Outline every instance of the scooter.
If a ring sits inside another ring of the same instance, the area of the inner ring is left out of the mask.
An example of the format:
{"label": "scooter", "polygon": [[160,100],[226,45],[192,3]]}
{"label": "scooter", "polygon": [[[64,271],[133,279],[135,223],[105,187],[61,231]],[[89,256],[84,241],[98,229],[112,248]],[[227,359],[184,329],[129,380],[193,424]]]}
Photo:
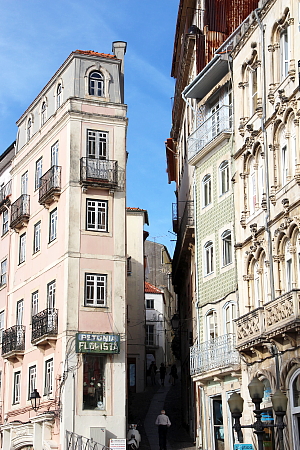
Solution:
{"label": "scooter", "polygon": [[141,438],[139,431],[137,429],[137,425],[135,424],[131,424],[129,427],[129,429],[127,435],[127,446],[128,450],[136,450],[138,449],[140,444]]}

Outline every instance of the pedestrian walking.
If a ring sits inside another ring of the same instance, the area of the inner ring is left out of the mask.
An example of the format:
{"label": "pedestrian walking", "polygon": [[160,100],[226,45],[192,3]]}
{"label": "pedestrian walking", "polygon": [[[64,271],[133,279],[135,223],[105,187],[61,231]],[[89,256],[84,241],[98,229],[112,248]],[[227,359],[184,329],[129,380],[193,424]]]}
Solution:
{"label": "pedestrian walking", "polygon": [[151,381],[152,386],[156,384],[156,377],[157,367],[154,361],[152,361],[149,368],[150,375]]}
{"label": "pedestrian walking", "polygon": [[165,363],[161,363],[159,370],[160,374],[160,377],[161,385],[164,386],[164,382],[166,373],[166,368],[164,364]]}
{"label": "pedestrian walking", "polygon": [[166,440],[168,428],[172,425],[171,424],[169,417],[166,415],[165,410],[162,410],[160,414],[157,417],[155,424],[158,425],[159,445],[160,450],[166,450]]}
{"label": "pedestrian walking", "polygon": [[170,376],[170,382],[172,382],[172,385],[176,385],[175,384],[176,379],[178,379],[177,370],[177,368],[175,364],[174,363],[171,367]]}

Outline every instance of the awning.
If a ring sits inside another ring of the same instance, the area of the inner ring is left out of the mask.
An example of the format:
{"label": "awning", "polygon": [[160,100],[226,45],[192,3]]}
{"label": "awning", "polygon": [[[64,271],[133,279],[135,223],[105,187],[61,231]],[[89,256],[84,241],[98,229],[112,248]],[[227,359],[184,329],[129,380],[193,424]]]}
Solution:
{"label": "awning", "polygon": [[174,142],[172,138],[168,138],[165,143],[166,147],[167,170],[168,176],[168,181],[169,185],[172,181],[176,181],[176,167],[175,156],[175,152],[174,148],[175,148]]}

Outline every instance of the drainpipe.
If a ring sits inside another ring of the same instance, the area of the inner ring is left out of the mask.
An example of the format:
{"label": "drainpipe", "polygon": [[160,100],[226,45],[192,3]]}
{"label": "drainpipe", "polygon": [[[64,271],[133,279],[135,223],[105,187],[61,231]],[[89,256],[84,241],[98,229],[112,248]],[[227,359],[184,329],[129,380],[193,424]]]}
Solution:
{"label": "drainpipe", "polygon": [[182,98],[185,102],[188,108],[189,107],[190,107],[196,115],[197,111],[187,99],[184,94],[184,93],[183,91],[181,95],[182,97]]}

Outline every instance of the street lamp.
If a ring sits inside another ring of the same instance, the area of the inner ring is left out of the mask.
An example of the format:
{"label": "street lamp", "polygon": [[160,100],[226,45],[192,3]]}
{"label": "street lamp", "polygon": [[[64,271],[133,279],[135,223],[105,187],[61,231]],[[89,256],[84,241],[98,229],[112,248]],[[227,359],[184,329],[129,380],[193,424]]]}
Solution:
{"label": "street lamp", "polygon": [[[238,437],[238,441],[242,443],[242,435],[241,428],[252,428],[257,436],[258,444],[258,450],[264,450],[263,439],[264,430],[265,426],[261,420],[262,412],[260,407],[264,394],[264,384],[256,376],[248,386],[251,399],[255,406],[254,412],[256,421],[250,425],[241,425],[240,420],[243,410],[243,399],[239,394],[235,393],[232,394],[228,401],[229,406],[234,422],[233,428],[236,432]],[[277,418],[277,424],[270,424],[268,427],[278,428],[279,446],[280,450],[284,450],[283,443],[283,430],[285,426],[283,422],[283,418],[286,413],[288,400],[286,396],[282,391],[278,389],[271,398],[274,411]]]}
{"label": "street lamp", "polygon": [[174,331],[175,332],[177,332],[179,329],[180,322],[180,318],[178,313],[175,313],[172,318],[171,320],[171,324],[172,328]]}
{"label": "street lamp", "polygon": [[40,403],[40,397],[41,399],[39,392],[38,393],[37,389],[33,389],[35,390],[31,393],[30,398],[32,408],[35,412],[39,409]]}

